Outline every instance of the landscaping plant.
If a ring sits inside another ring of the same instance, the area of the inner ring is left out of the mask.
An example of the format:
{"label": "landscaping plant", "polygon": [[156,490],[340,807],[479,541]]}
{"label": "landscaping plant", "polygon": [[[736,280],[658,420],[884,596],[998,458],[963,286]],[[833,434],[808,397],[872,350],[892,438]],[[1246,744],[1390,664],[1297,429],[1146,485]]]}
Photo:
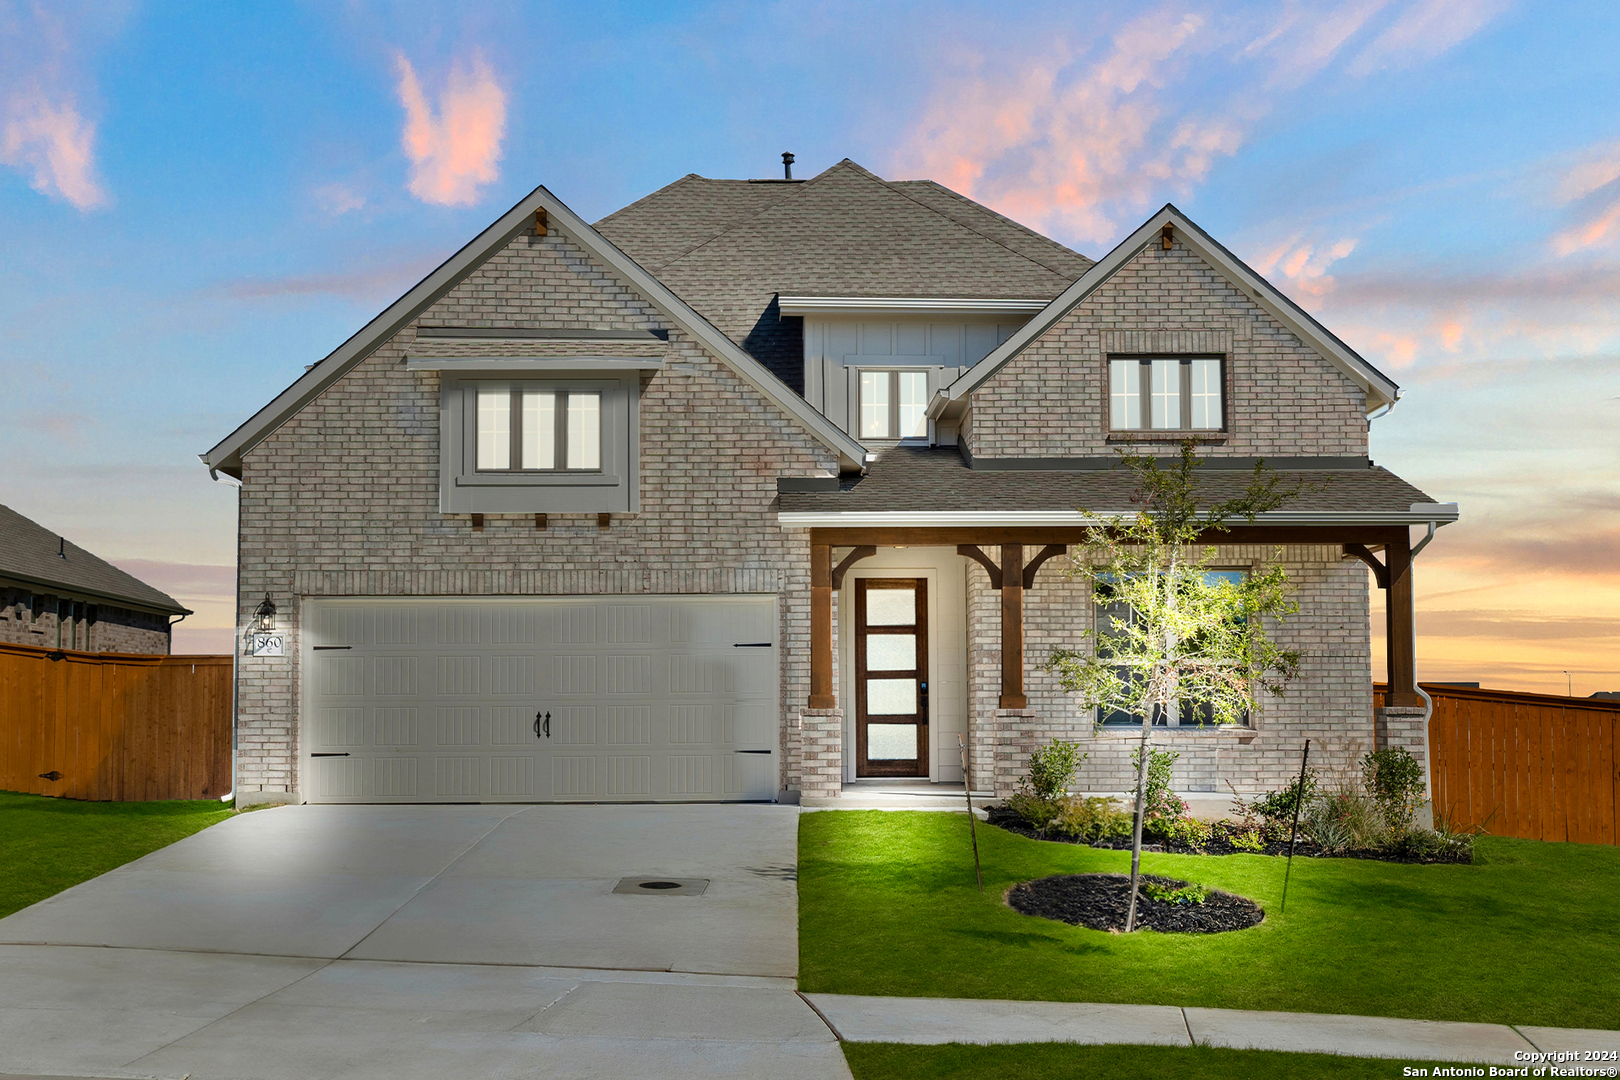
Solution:
{"label": "landscaping plant", "polygon": [[1249,520],[1281,505],[1294,495],[1259,462],[1247,490],[1236,498],[1209,504],[1199,498],[1195,477],[1200,464],[1193,441],[1183,443],[1177,464],[1164,469],[1152,458],[1123,451],[1121,464],[1136,476],[1138,513],[1090,527],[1072,555],[1070,576],[1084,578],[1091,586],[1085,619],[1094,608],[1111,608],[1094,629],[1082,631],[1080,649],[1055,649],[1047,666],[1086,709],[1122,712],[1140,719],[1127,933],[1134,929],[1150,763],[1149,746],[1154,718],[1186,707],[1204,710],[1217,723],[1238,722],[1254,708],[1259,690],[1278,695],[1299,668],[1300,653],[1276,646],[1264,624],[1295,613],[1284,571],[1274,564],[1236,581],[1207,573],[1217,550],[1208,541],[1236,519]]}
{"label": "landscaping plant", "polygon": [[1082,799],[1072,798],[1066,800],[1055,823],[1058,830],[1068,836],[1086,842],[1092,842],[1123,839],[1132,834],[1132,816],[1117,806],[1114,799],[1095,796]]}
{"label": "landscaping plant", "polygon": [[1080,751],[1078,744],[1054,739],[1049,745],[1035,749],[1030,755],[1027,776],[1020,778],[1018,790],[1007,800],[1009,806],[1044,836],[1046,829],[1066,811],[1068,801],[1067,790],[1075,772],[1088,756]]}
{"label": "landscaping plant", "polygon": [[1366,754],[1362,762],[1362,775],[1367,790],[1384,816],[1391,829],[1399,831],[1410,830],[1417,810],[1425,800],[1426,788],[1421,764],[1405,747],[1392,747]]}

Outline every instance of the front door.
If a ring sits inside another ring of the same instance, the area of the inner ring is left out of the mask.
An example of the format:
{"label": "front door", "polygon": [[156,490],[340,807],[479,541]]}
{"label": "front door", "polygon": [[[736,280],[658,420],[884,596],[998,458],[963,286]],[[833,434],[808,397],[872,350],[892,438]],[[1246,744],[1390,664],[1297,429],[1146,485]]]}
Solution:
{"label": "front door", "polygon": [[857,579],[855,592],[856,658],[856,776],[861,777],[926,777],[928,773],[928,700],[926,579]]}

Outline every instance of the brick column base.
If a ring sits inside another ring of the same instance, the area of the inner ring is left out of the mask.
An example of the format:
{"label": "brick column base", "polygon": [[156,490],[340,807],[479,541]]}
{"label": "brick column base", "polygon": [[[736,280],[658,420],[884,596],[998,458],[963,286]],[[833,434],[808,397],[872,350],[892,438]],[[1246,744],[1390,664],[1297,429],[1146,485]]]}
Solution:
{"label": "brick column base", "polygon": [[[1374,749],[1381,750],[1394,747],[1404,747],[1416,758],[1422,769],[1422,774],[1431,794],[1433,781],[1430,764],[1424,707],[1396,706],[1374,709]],[[1417,823],[1423,827],[1432,827],[1432,813],[1429,805],[1425,804],[1417,813]]]}
{"label": "brick column base", "polygon": [[993,775],[977,778],[980,788],[990,787],[998,797],[1006,797],[1016,790],[1019,779],[1026,774],[1030,753],[1055,735],[1033,710],[996,709],[993,713],[988,734],[993,748]]}
{"label": "brick column base", "polygon": [[805,710],[800,713],[801,793],[802,797],[840,797],[843,769],[842,743],[844,714],[843,709],[835,708],[830,710]]}

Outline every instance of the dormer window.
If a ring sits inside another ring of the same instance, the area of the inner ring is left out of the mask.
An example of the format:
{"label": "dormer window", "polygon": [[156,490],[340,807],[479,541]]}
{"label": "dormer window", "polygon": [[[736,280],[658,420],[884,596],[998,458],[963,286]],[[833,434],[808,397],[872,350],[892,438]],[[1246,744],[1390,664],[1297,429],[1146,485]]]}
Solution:
{"label": "dormer window", "polygon": [[1171,431],[1221,430],[1225,427],[1223,361],[1218,358],[1109,358],[1109,401],[1110,429],[1117,431],[1156,430]]}
{"label": "dormer window", "polygon": [[923,370],[866,370],[859,372],[859,439],[887,439],[926,438],[928,434],[926,411],[928,399],[928,372]]}

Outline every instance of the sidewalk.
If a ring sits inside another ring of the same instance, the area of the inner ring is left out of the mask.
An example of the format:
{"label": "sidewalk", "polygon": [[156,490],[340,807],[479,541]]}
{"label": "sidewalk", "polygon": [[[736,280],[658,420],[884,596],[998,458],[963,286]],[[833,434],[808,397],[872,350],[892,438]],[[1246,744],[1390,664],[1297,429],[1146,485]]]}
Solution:
{"label": "sidewalk", "polygon": [[[1569,1029],[1318,1014],[1133,1005],[802,994],[843,1041],[918,1044],[970,1043],[989,1044],[1056,1042],[1191,1046],[1197,1044],[1228,1048],[1323,1053],[1417,1061],[1523,1065],[1536,1059],[1514,1055],[1561,1051],[1620,1051],[1620,1031]],[[1606,1069],[1616,1062],[1567,1062]]]}

